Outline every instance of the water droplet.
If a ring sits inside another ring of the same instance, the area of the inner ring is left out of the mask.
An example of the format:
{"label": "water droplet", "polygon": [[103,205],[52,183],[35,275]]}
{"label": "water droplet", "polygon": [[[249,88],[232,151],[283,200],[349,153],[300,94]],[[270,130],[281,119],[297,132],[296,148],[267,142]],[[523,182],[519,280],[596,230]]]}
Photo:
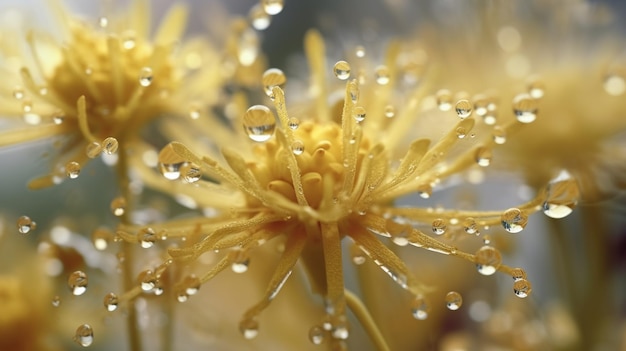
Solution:
{"label": "water droplet", "polygon": [[126,199],[120,196],[115,198],[111,201],[110,206],[111,211],[114,215],[118,217],[122,216],[125,212],[125,211],[127,204]]}
{"label": "water droplet", "polygon": [[77,328],[73,339],[77,344],[83,347],[88,347],[93,344],[94,339],[94,335],[92,327],[88,324],[83,324]]}
{"label": "water droplet", "polygon": [[52,300],[52,302],[51,302],[53,307],[59,307],[61,303],[61,299],[60,296],[56,295],[55,295]]}
{"label": "water droplet", "polygon": [[496,144],[504,144],[506,141],[506,133],[505,129],[499,126],[495,126],[497,127],[494,127],[492,133],[493,139]]}
{"label": "water droplet", "polygon": [[283,5],[283,0],[262,0],[262,5],[265,12],[269,15],[275,15],[280,13],[283,9],[284,3]]}
{"label": "water droplet", "polygon": [[192,274],[185,278],[185,280],[183,283],[185,288],[185,292],[188,296],[192,296],[197,294],[201,285],[201,281],[200,280],[196,275]]}
{"label": "water droplet", "polygon": [[467,134],[466,129],[462,127],[458,127],[456,130],[457,137],[460,139],[461,139],[465,138],[466,134]]}
{"label": "water droplet", "polygon": [[348,324],[345,320],[345,318],[337,318],[336,320],[331,323],[331,329],[330,331],[333,338],[339,340],[347,340],[349,336],[349,331]]}
{"label": "water droplet", "polygon": [[486,246],[487,245],[491,244],[491,236],[489,235],[484,235],[483,238],[483,242]]}
{"label": "water droplet", "polygon": [[151,68],[147,67],[143,67],[140,71],[139,76],[139,84],[144,87],[147,87],[151,85],[153,80],[153,72]]}
{"label": "water droplet", "polygon": [[526,226],[528,222],[528,215],[523,211],[517,208],[510,208],[503,212],[501,216],[501,223],[505,230],[511,233],[517,233],[522,231]]}
{"label": "water droplet", "polygon": [[360,123],[360,122],[364,121],[366,117],[366,113],[365,108],[364,108],[361,106],[356,106],[353,111],[353,116],[356,121]]}
{"label": "water droplet", "polygon": [[22,106],[23,112],[27,114],[31,112],[32,110],[32,101],[28,100],[24,100],[26,101],[23,101]]}
{"label": "water droplet", "polygon": [[113,238],[113,234],[107,230],[102,228],[100,228],[93,231],[91,237],[92,242],[95,248],[100,251],[107,249],[109,243]]}
{"label": "water droplet", "polygon": [[425,320],[428,316],[428,314],[430,310],[429,306],[425,298],[424,298],[420,296],[414,299],[411,305],[412,314],[415,319],[420,320]]}
{"label": "water droplet", "polygon": [[489,111],[484,117],[483,115],[483,120],[486,125],[495,125],[497,121],[497,117],[495,111]]}
{"label": "water droplet", "polygon": [[488,113],[488,108],[489,102],[487,98],[481,95],[474,98],[474,111],[478,116],[483,117]]}
{"label": "water droplet", "polygon": [[95,158],[99,156],[103,149],[102,145],[100,143],[96,142],[92,142],[87,145],[86,149],[86,153],[89,158]]}
{"label": "water droplet", "polygon": [[193,163],[184,163],[180,168],[180,172],[184,180],[189,183],[194,183],[200,180],[202,176],[201,170],[199,166]]}
{"label": "water droplet", "polygon": [[113,137],[106,137],[102,142],[102,146],[104,153],[108,154],[109,155],[115,154],[118,150],[119,144],[117,139]]}
{"label": "water droplet", "polygon": [[138,281],[139,279],[141,289],[145,292],[149,292],[156,288],[157,284],[157,278],[154,272],[150,270],[145,270],[141,272],[140,272],[138,276]]}
{"label": "water droplet", "polygon": [[355,49],[355,54],[358,58],[362,58],[365,57],[365,49],[364,47],[359,45]]}
{"label": "water droplet", "polygon": [[239,39],[238,54],[238,59],[240,64],[244,66],[251,66],[256,60],[258,56],[259,52],[259,39],[257,34],[254,30],[250,29],[242,32],[242,33]]}
{"label": "water droplet", "polygon": [[81,171],[81,167],[80,164],[74,161],[70,161],[65,165],[65,169],[67,177],[71,179],[75,179],[79,176]]}
{"label": "water droplet", "polygon": [[300,140],[296,140],[291,144],[292,151],[295,155],[299,155],[303,154],[304,150],[305,147],[303,142]]}
{"label": "water droplet", "polygon": [[157,240],[157,236],[156,233],[153,228],[149,227],[145,227],[141,229],[140,229],[137,235],[138,239],[139,242],[142,248],[152,248]]}
{"label": "water droplet", "polygon": [[444,234],[446,231],[447,227],[443,219],[435,219],[432,223],[432,230],[434,234],[440,235]]}
{"label": "water droplet", "polygon": [[116,310],[118,306],[119,300],[117,295],[113,293],[108,293],[104,298],[103,302],[105,307],[107,311],[112,312]]}
{"label": "water droplet", "polygon": [[390,74],[389,70],[387,66],[381,65],[382,66],[378,66],[375,70],[376,83],[380,85],[387,85],[390,81]]}
{"label": "water droplet", "polygon": [[337,78],[341,80],[347,80],[350,76],[351,69],[349,63],[345,61],[339,61],[335,63],[334,68],[334,73]]}
{"label": "water droplet", "polygon": [[528,278],[527,277],[527,275],[524,269],[520,268],[513,268],[511,273],[512,277],[514,280],[515,281]]}
{"label": "water droplet", "polygon": [[356,103],[358,101],[360,93],[357,85],[355,84],[350,84],[349,89],[350,99],[351,97],[352,102]]}
{"label": "water droplet", "polygon": [[60,110],[58,110],[54,112],[51,117],[52,117],[53,123],[56,125],[58,125],[62,124],[65,118],[64,112]]}
{"label": "water droplet", "polygon": [[449,310],[457,310],[461,307],[462,303],[462,295],[457,292],[453,291],[446,293],[445,299],[446,305]]}
{"label": "water droplet", "polygon": [[476,150],[475,155],[475,159],[477,164],[482,167],[486,167],[490,165],[492,158],[492,152],[490,148],[486,147],[478,147]]}
{"label": "water droplet", "polygon": [[350,247],[350,253],[352,261],[355,265],[361,265],[366,262],[366,258],[363,251],[359,248],[359,246],[353,243]]}
{"label": "water droplet", "polygon": [[260,31],[267,29],[271,23],[271,16],[266,13],[262,6],[258,5],[254,5],[250,10],[248,14],[251,23],[253,28]]}
{"label": "water droplet", "polygon": [[395,107],[392,105],[387,105],[385,108],[384,115],[385,113],[385,117],[389,118],[393,118],[395,116],[396,110],[395,112]]}
{"label": "water droplet", "polygon": [[437,91],[436,96],[437,104],[440,111],[448,111],[451,109],[452,105],[452,94],[449,90],[445,89],[444,89]]}
{"label": "water droplet", "polygon": [[470,217],[468,217],[463,221],[463,225],[464,231],[468,234],[476,234],[478,230],[477,224],[474,218]]}
{"label": "water droplet", "polygon": [[536,80],[532,80],[528,85],[528,92],[530,96],[534,99],[539,99],[543,97],[545,92],[545,85],[542,81]]}
{"label": "water droplet", "polygon": [[23,99],[25,95],[22,87],[15,87],[13,91],[13,97],[18,100],[19,100]]}
{"label": "water droplet", "polygon": [[194,104],[192,104],[189,109],[189,117],[194,120],[196,120],[200,118],[201,113],[201,109],[198,105]]}
{"label": "water droplet", "polygon": [[68,280],[68,286],[73,295],[78,296],[83,294],[87,291],[88,279],[87,274],[82,271],[75,271],[69,275]]}
{"label": "water droplet", "polygon": [[616,74],[609,74],[604,81],[603,87],[606,92],[610,95],[615,96],[620,96],[626,92],[626,80],[623,76]]}
{"label": "water droplet", "polygon": [[258,323],[255,319],[249,318],[242,320],[239,325],[239,329],[244,338],[249,340],[254,338],[258,335],[258,331],[259,327]]}
{"label": "water droplet", "polygon": [[309,339],[312,343],[316,345],[320,345],[324,342],[326,331],[320,326],[316,325],[316,326],[311,327],[309,331]]}
{"label": "water droplet", "polygon": [[233,252],[234,256],[232,265],[231,266],[232,271],[236,273],[246,273],[249,267],[250,260],[247,252],[242,250],[236,250],[234,251]]}
{"label": "water droplet", "polygon": [[30,125],[40,125],[42,120],[40,115],[33,113],[25,113],[23,116],[24,122],[25,122]]}
{"label": "water droplet", "polygon": [[122,45],[125,50],[131,50],[136,46],[135,33],[134,31],[129,30],[124,32],[123,32],[121,37],[122,41]]}
{"label": "water droplet", "polygon": [[294,117],[290,117],[288,121],[288,127],[292,130],[297,130],[300,124],[300,122],[298,118]]}
{"label": "water droplet", "polygon": [[27,234],[31,231],[36,229],[36,222],[32,221],[28,216],[20,216],[17,221],[17,228],[19,233],[23,234]]}
{"label": "water droplet", "polygon": [[418,186],[416,190],[419,196],[424,199],[429,199],[432,194],[432,190],[433,192],[432,186],[429,184],[423,184],[419,186]]}
{"label": "water droplet", "polygon": [[257,142],[264,142],[270,139],[274,132],[276,124],[275,117],[268,107],[261,105],[254,105],[247,110],[243,117],[243,127],[250,139]]}
{"label": "water droplet", "polygon": [[282,87],[286,82],[286,77],[282,70],[275,68],[270,68],[263,73],[262,80],[262,84],[264,88],[266,95],[273,100],[273,91],[272,93],[273,88],[277,86]]}
{"label": "water droplet", "polygon": [[512,103],[513,111],[518,121],[522,123],[529,123],[533,122],[536,118],[537,110],[537,105],[536,101],[530,95],[526,94],[519,94],[514,98]]}
{"label": "water droplet", "polygon": [[108,26],[109,22],[107,17],[103,16],[102,16],[98,18],[98,25],[102,28],[106,28]]}
{"label": "water droplet", "polygon": [[532,289],[531,283],[525,279],[518,279],[520,280],[516,280],[513,284],[513,289],[516,296],[521,298],[525,298],[531,293]]}
{"label": "water droplet", "polygon": [[566,171],[561,171],[561,173],[554,179],[550,181],[546,188],[545,194],[546,198],[542,206],[543,213],[552,218],[563,218],[569,215],[577,204],[580,193],[576,180]]}
{"label": "water droplet", "polygon": [[476,252],[475,257],[476,266],[479,273],[483,275],[490,275],[494,274],[501,265],[502,259],[500,252],[492,246],[483,246]]}
{"label": "water droplet", "polygon": [[464,99],[460,99],[462,100],[458,100],[455,106],[455,110],[459,118],[464,119],[470,116],[472,112],[472,105],[469,100]]}

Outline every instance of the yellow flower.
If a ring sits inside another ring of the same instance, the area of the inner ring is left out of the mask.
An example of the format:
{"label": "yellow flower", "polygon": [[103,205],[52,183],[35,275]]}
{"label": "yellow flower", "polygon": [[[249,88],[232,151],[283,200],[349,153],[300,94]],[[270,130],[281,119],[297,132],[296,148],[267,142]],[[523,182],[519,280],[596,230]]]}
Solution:
{"label": "yellow flower", "polygon": [[[124,295],[126,300],[160,288],[172,265],[206,262],[204,258],[214,251],[227,252],[219,261],[200,273],[197,265],[172,287],[182,303],[228,266],[238,273],[246,271],[254,250],[271,240],[284,240],[281,254],[262,299],[246,311],[240,323],[240,330],[245,338],[255,338],[259,330],[258,316],[276,297],[298,261],[304,266],[313,292],[323,297],[327,316],[310,330],[310,339],[315,345],[324,342],[343,347],[349,333],[346,316],[348,307],[354,312],[378,348],[389,348],[369,314],[356,295],[345,289],[342,242],[352,242],[355,263],[368,257],[413,297],[412,311],[415,319],[426,319],[429,309],[426,297],[429,289],[420,283],[397,255],[378,237],[386,237],[401,247],[408,245],[464,259],[476,265],[481,274],[490,275],[499,270],[514,277],[513,291],[520,297],[525,297],[532,291],[524,270],[503,265],[500,251],[489,245],[482,246],[475,254],[465,252],[434,237],[446,233],[478,234],[483,228],[502,225],[508,232],[517,233],[526,226],[528,215],[538,210],[549,193],[542,192],[528,203],[503,211],[445,210],[419,206],[397,206],[397,199],[418,192],[423,199],[429,197],[434,189],[467,170],[489,166],[492,150],[497,143],[492,137],[489,125],[479,124],[474,135],[475,119],[470,117],[473,107],[464,99],[458,100],[453,111],[443,112],[438,109],[427,83],[420,84],[398,98],[400,46],[391,44],[384,64],[375,69],[372,79],[348,80],[337,102],[325,79],[326,64],[323,42],[318,32],[308,32],[305,45],[312,71],[311,100],[293,109],[302,111],[299,117],[288,114],[283,86],[287,77],[278,69],[267,70],[261,78],[266,94],[273,102],[276,114],[266,105],[253,105],[236,120],[208,120],[210,128],[204,128],[215,147],[203,147],[190,138],[184,142],[198,146],[207,156],[199,156],[181,142],[171,142],[159,155],[159,166],[164,176],[173,181],[160,189],[173,194],[186,194],[198,206],[212,210],[203,217],[174,220],[142,227],[122,225],[117,234],[124,240],[152,247],[158,239],[177,240],[183,246],[170,248],[163,263],[142,272],[139,277],[141,285]],[[333,69],[338,80],[347,80],[352,72],[348,62],[338,62]],[[520,128],[524,123],[513,121],[501,127],[506,131]],[[392,101],[404,101],[403,105],[389,106]]]}

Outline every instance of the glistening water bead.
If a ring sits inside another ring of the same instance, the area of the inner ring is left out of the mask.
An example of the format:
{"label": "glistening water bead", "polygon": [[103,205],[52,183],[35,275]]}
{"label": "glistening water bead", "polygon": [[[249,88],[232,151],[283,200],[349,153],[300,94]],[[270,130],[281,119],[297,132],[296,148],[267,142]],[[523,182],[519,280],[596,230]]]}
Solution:
{"label": "glistening water bead", "polygon": [[245,339],[251,339],[255,338],[258,334],[258,331],[259,327],[258,323],[255,319],[249,318],[242,320],[239,325],[239,329],[241,334],[242,334]]}
{"label": "glistening water bead", "polygon": [[341,80],[346,80],[350,77],[351,69],[349,64],[345,61],[339,61],[335,63],[334,68],[333,70],[336,77]]}
{"label": "glistening water bead", "polygon": [[510,233],[517,233],[522,231],[526,226],[528,222],[528,215],[523,211],[517,208],[510,208],[503,212],[501,216],[501,223],[504,229]]}
{"label": "glistening water bead", "polygon": [[434,234],[440,235],[444,234],[447,228],[447,227],[443,219],[435,219],[432,223],[432,230]]}
{"label": "glistening water bead", "polygon": [[94,335],[92,327],[88,324],[84,324],[79,326],[76,330],[75,335],[73,339],[77,344],[83,347],[87,347],[91,346],[94,340]]}
{"label": "glistening water bead", "polygon": [[264,142],[270,139],[274,134],[276,123],[275,117],[268,107],[261,105],[254,105],[247,110],[243,117],[243,126],[246,133],[251,140],[258,142]]}
{"label": "glistening water bead", "polygon": [[273,95],[272,91],[275,86],[281,87],[285,84],[287,79],[285,75],[282,70],[275,68],[270,68],[263,73],[262,80],[262,84],[264,88],[266,95],[273,100]]}
{"label": "glistening water bead", "polygon": [[450,310],[457,310],[461,307],[462,303],[462,296],[458,292],[452,291],[447,293],[445,297],[446,307]]}
{"label": "glistening water bead", "polygon": [[465,99],[458,100],[455,106],[455,110],[459,118],[464,119],[470,116],[471,115],[473,106],[472,107],[472,103]]}
{"label": "glistening water bead", "polygon": [[490,275],[494,274],[501,265],[502,259],[500,252],[496,249],[490,246],[483,246],[476,252],[475,256],[476,256],[475,260],[477,269],[480,274],[485,275]]}
{"label": "glistening water bead", "polygon": [[563,218],[572,213],[574,208],[577,204],[580,193],[577,182],[567,171],[562,171],[555,179],[551,180],[546,189],[546,199],[542,205],[543,212],[546,216],[557,219]]}
{"label": "glistening water bead", "polygon": [[512,103],[513,111],[518,121],[522,123],[529,123],[533,122],[536,118],[537,110],[537,104],[536,100],[532,98],[529,94],[519,94],[514,98]]}
{"label": "glistening water bead", "polygon": [[18,218],[17,223],[17,228],[19,233],[23,234],[27,234],[33,230],[36,229],[36,222],[32,221],[28,216],[22,216]]}
{"label": "glistening water bead", "polygon": [[429,306],[427,302],[423,297],[419,296],[413,300],[413,301],[411,305],[412,314],[415,319],[420,320],[425,320],[428,316],[428,314],[430,310]]}
{"label": "glistening water bead", "polygon": [[112,312],[116,310],[118,306],[119,300],[117,295],[113,293],[108,293],[104,298],[103,303],[108,312]]}
{"label": "glistening water bead", "polygon": [[88,278],[86,274],[82,271],[75,271],[69,275],[67,284],[69,288],[73,295],[78,296],[83,294],[86,292],[88,284]]}
{"label": "glistening water bead", "polygon": [[516,296],[521,298],[525,298],[529,295],[532,290],[532,287],[530,282],[525,279],[521,279],[514,281],[513,288],[513,289]]}

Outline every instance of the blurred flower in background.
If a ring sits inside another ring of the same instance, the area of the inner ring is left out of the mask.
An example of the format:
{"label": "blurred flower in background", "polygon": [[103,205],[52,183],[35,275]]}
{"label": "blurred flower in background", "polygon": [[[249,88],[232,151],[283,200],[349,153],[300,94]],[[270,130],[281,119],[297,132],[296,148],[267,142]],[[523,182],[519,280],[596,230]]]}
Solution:
{"label": "blurred flower in background", "polygon": [[[132,2],[128,11],[112,10],[118,2],[51,4],[49,14],[21,4],[4,10],[0,40],[1,92],[0,157],[4,157],[2,211],[16,223],[0,236],[0,249],[5,250],[0,278],[0,303],[10,307],[1,329],[0,344],[11,350],[70,349],[215,349],[579,350],[624,348],[624,230],[624,139],[626,78],[623,54],[623,5],[617,2],[557,1],[466,1],[304,2],[267,0],[215,3]],[[33,174],[49,173],[48,157],[54,162],[52,174],[29,183],[30,188],[57,187],[36,192],[19,191]],[[29,16],[57,20],[39,27]],[[37,288],[31,290],[26,277],[36,277]],[[500,270],[510,276],[482,277]]]}

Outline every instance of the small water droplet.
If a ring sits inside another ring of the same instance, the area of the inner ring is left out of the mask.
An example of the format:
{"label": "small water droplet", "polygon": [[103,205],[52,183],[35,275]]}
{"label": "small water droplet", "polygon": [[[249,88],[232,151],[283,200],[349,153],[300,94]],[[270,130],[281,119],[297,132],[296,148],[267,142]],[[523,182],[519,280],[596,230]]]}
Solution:
{"label": "small water droplet", "polygon": [[344,318],[338,318],[338,319],[332,322],[331,325],[331,329],[330,331],[333,338],[337,340],[347,340],[349,336],[349,331],[348,324],[345,320]]}
{"label": "small water droplet", "polygon": [[350,84],[349,89],[349,91],[350,97],[353,103],[355,103],[358,101],[360,93],[357,85],[355,84]]}
{"label": "small water droplet", "polygon": [[253,28],[260,31],[267,29],[271,23],[271,16],[266,13],[262,6],[258,5],[254,5],[249,11],[248,16]]}
{"label": "small water droplet", "polygon": [[107,230],[102,228],[100,228],[93,231],[91,237],[92,242],[95,248],[100,251],[106,250],[110,242],[113,238],[113,234]]}
{"label": "small water droplet", "polygon": [[447,293],[445,297],[446,307],[450,310],[457,310],[461,307],[462,303],[462,296],[458,292],[452,291]]}
{"label": "small water droplet", "polygon": [[355,49],[355,54],[358,58],[362,58],[365,57],[365,49],[364,47],[359,45]]}
{"label": "small water droplet", "polygon": [[384,115],[385,113],[385,117],[389,118],[393,118],[395,116],[396,110],[395,112],[395,107],[392,105],[387,105],[385,108]]}
{"label": "small water droplet", "polygon": [[81,171],[81,167],[80,164],[74,161],[70,161],[65,165],[65,169],[67,177],[71,179],[75,179],[79,176]]}
{"label": "small water droplet", "polygon": [[390,81],[390,74],[389,70],[387,66],[381,65],[382,66],[378,66],[375,70],[376,83],[380,85],[387,85]]}
{"label": "small water droplet", "polygon": [[324,341],[326,333],[326,331],[321,326],[317,325],[312,327],[311,327],[309,331],[309,340],[315,345],[321,345]]}
{"label": "small water droplet", "polygon": [[300,122],[298,118],[294,117],[290,117],[288,121],[288,127],[292,130],[297,130],[300,124]]}
{"label": "small water droplet", "polygon": [[500,252],[492,246],[483,246],[476,252],[475,257],[476,266],[479,273],[483,275],[490,275],[494,274],[501,265],[502,259]]}
{"label": "small water droplet", "polygon": [[489,235],[484,235],[483,238],[483,243],[486,245],[490,245],[491,243],[491,236]]}
{"label": "small water droplet", "polygon": [[98,25],[102,28],[106,28],[108,26],[109,22],[107,17],[103,16],[102,16],[98,18]]}
{"label": "small water droplet", "polygon": [[550,181],[546,188],[545,195],[545,200],[542,206],[543,213],[549,217],[558,219],[563,218],[571,214],[578,201],[580,193],[576,180],[566,171],[561,171],[561,173],[554,179]]}
{"label": "small water droplet", "polygon": [[141,272],[140,272],[138,276],[138,281],[139,279],[141,289],[145,292],[149,292],[156,288],[157,284],[157,278],[155,274],[152,270],[145,270]]}
{"label": "small water droplet", "polygon": [[483,117],[488,113],[488,108],[489,102],[487,98],[481,95],[474,98],[474,111],[478,116]]}
{"label": "small water droplet", "polygon": [[199,166],[193,163],[184,163],[180,168],[180,173],[185,181],[189,183],[194,183],[200,180],[202,176],[202,174],[201,170]]}
{"label": "small water droplet", "polygon": [[234,260],[231,266],[232,271],[236,273],[243,273],[247,272],[248,268],[249,268],[250,260],[247,252],[242,250],[235,250],[237,251],[233,251],[234,255]]}
{"label": "small water droplet", "polygon": [[532,289],[531,283],[528,280],[524,279],[520,279],[513,282],[513,289],[516,296],[521,298],[525,298],[531,293]]}
{"label": "small water droplet", "polygon": [[443,219],[435,219],[432,223],[432,230],[434,234],[440,235],[444,234],[446,231],[447,227]]}
{"label": "small water droplet", "polygon": [[140,71],[139,76],[139,84],[144,87],[147,87],[151,85],[153,80],[153,72],[151,68],[147,67],[143,67]]}
{"label": "small water droplet", "polygon": [[472,105],[469,100],[464,99],[460,99],[462,100],[458,100],[455,106],[455,110],[459,118],[464,119],[470,116],[472,112]]}
{"label": "small water droplet", "polygon": [[425,298],[419,296],[415,298],[411,304],[411,308],[413,317],[418,320],[423,320],[427,319],[430,309],[428,304]]}
{"label": "small water droplet", "polygon": [[534,99],[539,99],[543,97],[545,92],[545,85],[542,81],[538,80],[532,80],[528,85],[528,94]]}
{"label": "small water droplet", "polygon": [[83,324],[77,328],[73,339],[77,344],[83,347],[88,347],[93,344],[94,339],[94,335],[92,327],[88,324]]}
{"label": "small water droplet", "polygon": [[88,284],[88,278],[86,274],[82,271],[75,271],[69,275],[68,280],[68,286],[73,295],[78,296],[83,294],[86,292]]}
{"label": "small water droplet", "polygon": [[259,325],[257,321],[256,320],[251,318],[247,318],[247,319],[242,320],[239,325],[239,329],[244,338],[250,340],[250,339],[254,339],[258,334]]}
{"label": "small water droplet", "polygon": [[339,61],[335,63],[334,68],[334,73],[337,78],[341,80],[346,80],[350,77],[351,69],[349,63],[345,61]]}
{"label": "small water droplet", "polygon": [[304,150],[305,147],[303,142],[300,140],[296,140],[292,143],[291,148],[294,155],[299,155],[303,154]]}
{"label": "small water droplet", "polygon": [[437,91],[436,96],[437,104],[440,111],[448,111],[451,109],[452,105],[452,94],[449,90],[445,89],[444,89]]}
{"label": "small water droplet", "polygon": [[257,142],[264,142],[268,140],[273,136],[276,124],[275,117],[268,107],[261,105],[254,105],[247,110],[243,117],[243,127],[250,139]]}
{"label": "small water droplet", "polygon": [[495,128],[494,126],[492,133],[493,139],[496,144],[504,144],[506,141],[506,132],[503,127],[497,126]]}
{"label": "small water droplet", "polygon": [[135,33],[134,31],[130,30],[123,32],[121,37],[122,43],[123,48],[126,50],[131,50],[136,46]]}
{"label": "small water droplet", "polygon": [[483,120],[486,125],[495,125],[497,121],[497,117],[495,111],[489,111],[484,117],[483,115]]}
{"label": "small water droplet", "polygon": [[468,217],[463,221],[463,225],[464,231],[468,234],[476,234],[478,230],[477,224],[474,218],[470,217]]}
{"label": "small water droplet", "polygon": [[280,13],[283,9],[284,5],[283,0],[262,0],[262,5],[265,12],[269,15],[276,15]]}
{"label": "small water droplet", "polygon": [[99,156],[103,149],[102,145],[100,143],[96,142],[92,142],[87,145],[86,149],[86,153],[89,158],[95,158]]}
{"label": "small water droplet", "polygon": [[61,303],[61,299],[60,296],[56,295],[55,295],[52,300],[52,302],[51,302],[53,307],[59,307]]}
{"label": "small water droplet", "polygon": [[524,269],[520,268],[513,268],[511,273],[512,277],[514,280],[515,281],[523,279],[527,279],[527,275]]}
{"label": "small water droplet", "polygon": [[529,123],[533,122],[536,118],[537,110],[537,105],[536,100],[527,94],[519,94],[514,98],[512,103],[513,111],[518,121],[522,123]]}
{"label": "small water droplet", "polygon": [[612,73],[607,76],[604,81],[603,87],[606,92],[607,93],[612,96],[618,96],[623,95],[626,90],[626,79],[621,75]]}
{"label": "small water droplet", "polygon": [[140,229],[137,235],[138,239],[139,242],[142,248],[149,248],[153,247],[157,240],[157,236],[156,233],[153,228],[149,227],[145,227],[141,229]]}
{"label": "small water droplet", "polygon": [[460,139],[461,139],[465,138],[466,134],[467,134],[466,129],[462,127],[458,127],[456,130],[457,137]]}
{"label": "small water droplet", "polygon": [[103,302],[105,307],[107,311],[112,312],[116,310],[118,306],[119,300],[117,295],[113,293],[108,293],[104,298]]}
{"label": "small water droplet", "polygon": [[18,100],[19,100],[23,99],[25,95],[22,87],[15,87],[13,91],[13,97]]}
{"label": "small water droplet", "polygon": [[116,138],[112,137],[106,137],[102,142],[102,146],[104,153],[108,154],[109,155],[115,154],[118,150],[119,146],[118,140]]}
{"label": "small water droplet", "polygon": [[366,112],[364,107],[360,106],[356,106],[353,111],[353,116],[356,121],[359,122],[359,123],[364,121],[366,117]]}
{"label": "small water droplet", "polygon": [[23,234],[27,234],[32,231],[36,229],[36,222],[32,221],[30,217],[26,216],[20,216],[17,221],[17,228],[19,233]]}
{"label": "small water droplet", "polygon": [[121,196],[114,198],[111,202],[110,207],[111,211],[114,215],[118,217],[122,216],[125,212],[126,207],[127,203],[125,198]]}
{"label": "small water droplet", "polygon": [[501,223],[505,230],[511,233],[518,233],[522,231],[526,226],[528,222],[528,215],[523,211],[517,208],[510,208],[503,212],[501,216]]}
{"label": "small water droplet", "polygon": [[58,111],[53,112],[52,116],[52,120],[55,125],[59,125],[62,124],[65,118],[64,112],[60,110],[56,110]]}
{"label": "small water droplet", "polygon": [[424,199],[429,199],[432,194],[432,190],[433,192],[432,186],[429,184],[423,184],[419,186],[418,186],[416,190],[419,196]]}
{"label": "small water droplet", "polygon": [[22,108],[23,112],[27,114],[31,112],[32,111],[33,105],[32,101],[28,100],[24,100],[22,103]]}
{"label": "small water droplet", "polygon": [[475,159],[477,164],[482,167],[486,167],[490,165],[492,158],[492,152],[490,148],[486,147],[478,147],[476,150],[475,155]]}
{"label": "small water droplet", "polygon": [[353,243],[350,247],[350,253],[352,261],[355,265],[361,265],[366,262],[366,258],[363,251],[359,248],[359,246]]}
{"label": "small water droplet", "polygon": [[266,95],[272,99],[274,99],[272,89],[277,86],[282,87],[286,82],[286,77],[282,70],[275,68],[270,68],[263,73],[262,80],[262,84],[264,88]]}

